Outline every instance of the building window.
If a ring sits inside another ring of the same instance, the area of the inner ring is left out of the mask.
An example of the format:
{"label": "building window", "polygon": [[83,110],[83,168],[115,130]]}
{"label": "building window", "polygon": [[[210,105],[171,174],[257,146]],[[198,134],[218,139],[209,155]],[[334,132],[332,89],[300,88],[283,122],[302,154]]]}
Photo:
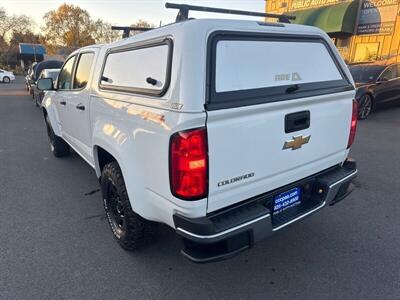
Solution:
{"label": "building window", "polygon": [[339,47],[347,47],[347,48],[349,47],[351,38],[349,37],[341,37],[336,39],[336,46]]}
{"label": "building window", "polygon": [[356,62],[364,62],[373,61],[377,60],[379,48],[379,44],[378,42],[376,43],[360,43],[356,45],[356,48],[353,61]]}

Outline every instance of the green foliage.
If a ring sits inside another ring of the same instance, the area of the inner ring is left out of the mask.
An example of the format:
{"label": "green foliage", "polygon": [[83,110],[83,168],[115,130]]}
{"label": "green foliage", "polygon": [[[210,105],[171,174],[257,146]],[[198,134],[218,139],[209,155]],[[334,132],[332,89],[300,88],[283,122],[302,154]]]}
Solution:
{"label": "green foliage", "polygon": [[[42,29],[42,35],[33,34],[35,24],[31,18],[25,15],[9,15],[4,8],[0,7],[0,65],[18,64],[17,58],[19,50],[19,43],[25,43],[44,44],[48,54],[55,54],[62,51],[65,55],[81,47],[97,43],[109,43],[117,40],[122,36],[120,32],[111,30],[111,24],[100,19],[94,20],[90,16],[89,12],[75,5],[71,5],[64,3],[55,10],[51,10],[44,15],[44,25]],[[134,26],[148,28],[155,26],[143,20],[139,20]]]}
{"label": "green foliage", "polygon": [[47,47],[50,53],[54,53],[57,49],[64,48],[70,49],[71,51],[81,47],[97,43],[109,43],[117,40],[119,36],[117,32],[111,30],[111,24],[107,23],[100,19],[93,20],[88,12],[78,6],[66,4],[62,4],[57,10],[52,10],[44,15],[45,25],[42,29],[45,37]]}
{"label": "green foliage", "polygon": [[24,75],[25,73],[24,69],[20,66],[18,64],[15,69],[13,71],[15,75]]}
{"label": "green foliage", "polygon": [[32,29],[33,31],[34,24],[33,20],[29,17],[25,15],[8,15],[4,8],[0,7],[0,64],[7,68],[10,65],[14,66],[19,63],[17,59],[18,51],[18,44],[22,42],[36,42],[40,39],[38,36],[33,34]]}
{"label": "green foliage", "polygon": [[56,10],[49,11],[44,17],[45,25],[43,28],[43,32],[46,39],[47,45],[54,47],[61,46],[69,48],[78,48],[95,43],[93,36],[92,38],[93,23],[88,12],[78,6],[70,5],[64,3]]}

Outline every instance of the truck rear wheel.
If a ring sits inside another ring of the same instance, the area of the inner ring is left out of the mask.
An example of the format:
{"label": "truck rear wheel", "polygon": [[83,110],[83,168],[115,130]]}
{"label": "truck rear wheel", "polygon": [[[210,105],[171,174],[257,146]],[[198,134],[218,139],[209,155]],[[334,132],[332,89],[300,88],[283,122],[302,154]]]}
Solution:
{"label": "truck rear wheel", "polygon": [[154,225],[137,214],[132,210],[123,177],[121,170],[117,162],[114,161],[106,165],[103,169],[100,184],[101,182],[101,187],[106,215],[112,231],[120,246],[126,250],[133,251],[143,246],[151,241],[153,236],[153,227]]}
{"label": "truck rear wheel", "polygon": [[70,148],[68,144],[61,138],[56,135],[53,130],[51,126],[50,121],[47,115],[45,116],[45,120],[49,141],[51,150],[54,156],[58,158],[66,156],[70,154]]}

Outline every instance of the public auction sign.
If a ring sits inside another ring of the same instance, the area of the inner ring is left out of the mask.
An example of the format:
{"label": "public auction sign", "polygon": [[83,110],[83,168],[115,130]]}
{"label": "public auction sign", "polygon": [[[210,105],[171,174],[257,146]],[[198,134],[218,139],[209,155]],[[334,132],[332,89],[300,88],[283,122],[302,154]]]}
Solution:
{"label": "public auction sign", "polygon": [[357,28],[357,35],[374,34],[389,35],[393,33],[394,28],[399,7],[399,0],[363,0],[361,7],[359,16],[359,20]]}
{"label": "public auction sign", "polygon": [[312,8],[318,7],[327,6],[335,4],[342,2],[346,2],[349,0],[293,0],[290,7],[290,10],[298,10]]}

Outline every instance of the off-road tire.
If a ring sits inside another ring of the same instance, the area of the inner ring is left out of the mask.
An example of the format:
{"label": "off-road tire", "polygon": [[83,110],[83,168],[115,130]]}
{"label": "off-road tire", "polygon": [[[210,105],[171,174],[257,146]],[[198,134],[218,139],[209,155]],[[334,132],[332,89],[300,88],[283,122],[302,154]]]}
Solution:
{"label": "off-road tire", "polygon": [[39,104],[39,102],[38,98],[40,98],[40,94],[35,96],[34,97],[35,106],[37,107],[41,106]]}
{"label": "off-road tire", "polygon": [[36,102],[38,107],[41,107],[42,105],[43,97],[44,97],[40,92],[38,96],[38,101]]}
{"label": "off-road tire", "polygon": [[121,170],[117,162],[114,161],[108,164],[103,168],[100,182],[106,216],[111,229],[120,246],[126,250],[133,251],[138,249],[152,241],[154,234],[154,224],[144,219],[133,211],[129,199]]}
{"label": "off-road tire", "polygon": [[68,144],[60,137],[57,136],[52,129],[50,121],[47,115],[45,117],[45,121],[51,150],[54,156],[58,158],[68,156],[70,153],[70,148]]}

